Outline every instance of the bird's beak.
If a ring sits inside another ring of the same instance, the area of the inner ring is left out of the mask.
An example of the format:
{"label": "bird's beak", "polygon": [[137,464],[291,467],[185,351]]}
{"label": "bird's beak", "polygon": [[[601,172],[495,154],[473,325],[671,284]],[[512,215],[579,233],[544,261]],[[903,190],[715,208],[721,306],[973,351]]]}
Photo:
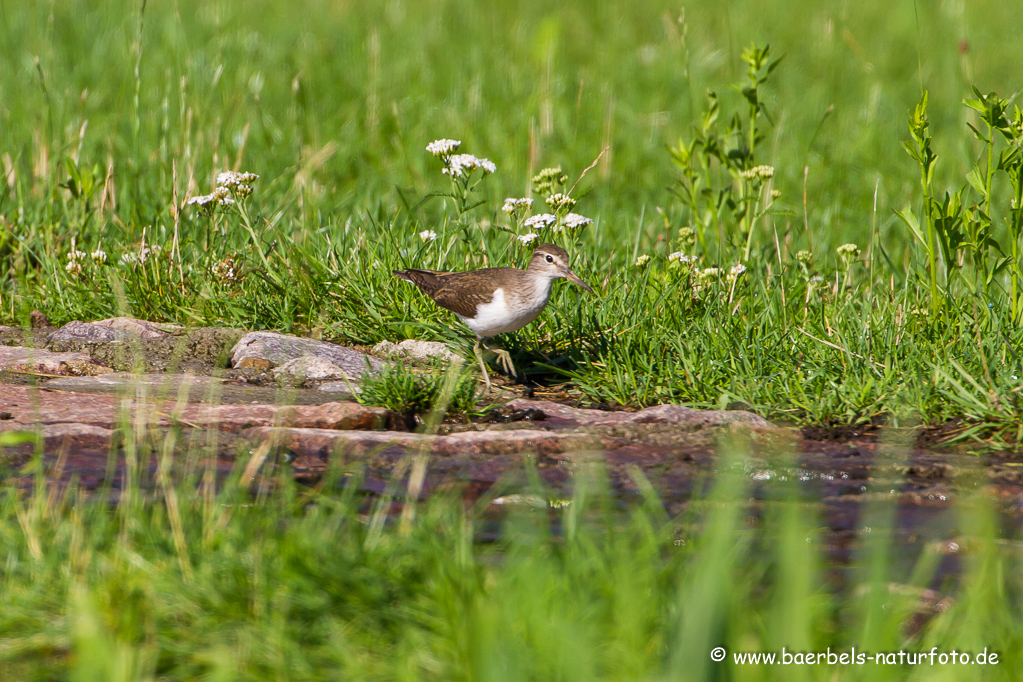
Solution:
{"label": "bird's beak", "polygon": [[565,277],[570,281],[578,285],[585,290],[591,294],[594,293],[591,287],[587,284],[571,270],[566,268],[565,271]]}

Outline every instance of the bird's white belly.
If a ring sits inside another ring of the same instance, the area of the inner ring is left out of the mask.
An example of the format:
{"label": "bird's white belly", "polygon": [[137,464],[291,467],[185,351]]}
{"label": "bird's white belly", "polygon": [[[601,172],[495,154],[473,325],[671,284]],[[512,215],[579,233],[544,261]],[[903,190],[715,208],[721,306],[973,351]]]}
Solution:
{"label": "bird's white belly", "polygon": [[508,332],[516,331],[527,325],[537,318],[546,304],[546,300],[538,300],[537,305],[517,306],[514,311],[508,305],[503,288],[498,288],[495,292],[492,300],[488,303],[478,305],[475,317],[469,318],[457,315],[478,337],[485,338]]}

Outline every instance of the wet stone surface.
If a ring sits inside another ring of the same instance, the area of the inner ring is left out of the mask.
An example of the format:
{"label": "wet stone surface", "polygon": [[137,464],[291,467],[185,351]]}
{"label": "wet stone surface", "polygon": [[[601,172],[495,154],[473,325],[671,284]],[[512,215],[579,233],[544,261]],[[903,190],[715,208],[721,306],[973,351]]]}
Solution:
{"label": "wet stone surface", "polygon": [[[382,361],[334,344],[263,332],[254,335],[228,329],[188,330],[115,319],[91,325],[51,328],[42,321],[32,330],[0,328],[0,358],[43,357],[42,353],[78,353],[70,360],[99,368],[94,376],[63,376],[59,359],[50,364],[0,364],[0,475],[32,479],[19,471],[40,443],[48,476],[65,483],[75,477],[83,489],[96,490],[108,479],[116,490],[124,472],[123,444],[130,438],[140,454],[144,485],[153,485],[157,460],[167,445],[179,463],[203,452],[221,477],[256,456],[253,484],[268,485],[281,467],[303,483],[320,484],[331,469],[363,472],[340,479],[338,486],[354,480],[371,497],[390,489],[396,500],[453,491],[470,503],[485,495],[502,499],[498,507],[558,505],[571,498],[575,482],[599,462],[614,492],[625,502],[640,499],[648,481],[670,515],[679,515],[724,467],[725,453],[737,449],[751,500],[747,525],[756,526],[765,509],[793,489],[818,510],[831,557],[838,566],[851,560],[868,525],[873,502],[892,503],[896,529],[893,547],[909,556],[924,543],[942,543],[942,571],[955,571],[961,508],[984,488],[999,502],[1010,537],[1023,525],[1023,457],[1013,453],[976,455],[931,447],[919,434],[870,427],[854,431],[776,428],[751,412],[699,411],[671,404],[632,412],[583,409],[559,403],[515,397],[477,423],[443,423],[435,434],[410,433],[394,414],[349,401],[363,373],[380,367]],[[426,463],[421,482],[408,491],[415,462]],[[533,471],[548,488],[541,495],[530,485],[528,471]],[[352,380],[328,381],[338,371]],[[298,382],[282,381],[282,375],[297,376]]]}

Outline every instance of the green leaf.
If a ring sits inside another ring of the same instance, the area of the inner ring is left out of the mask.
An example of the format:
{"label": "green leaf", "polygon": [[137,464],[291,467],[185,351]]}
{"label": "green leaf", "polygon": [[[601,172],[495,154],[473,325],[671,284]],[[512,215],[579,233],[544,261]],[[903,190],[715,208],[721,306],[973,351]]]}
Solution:
{"label": "green leaf", "polygon": [[987,189],[979,168],[975,166],[967,175],[966,178],[969,183],[979,194],[985,198],[988,197]]}
{"label": "green leaf", "polygon": [[919,241],[926,246],[926,241],[921,231],[919,221],[915,215],[911,207],[907,206],[903,211],[895,210],[894,212],[910,230]]}

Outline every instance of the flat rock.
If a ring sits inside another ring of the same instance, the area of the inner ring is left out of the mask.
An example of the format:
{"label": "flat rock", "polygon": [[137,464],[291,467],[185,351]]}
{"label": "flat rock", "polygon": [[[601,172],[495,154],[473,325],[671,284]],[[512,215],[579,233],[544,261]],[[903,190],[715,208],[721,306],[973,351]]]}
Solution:
{"label": "flat rock", "polygon": [[531,452],[540,455],[550,455],[562,453],[590,453],[616,447],[621,444],[611,439],[577,433],[561,433],[537,430],[504,430],[464,432],[441,436],[390,431],[360,432],[344,432],[312,428],[276,428],[260,427],[241,432],[242,436],[254,441],[269,440],[297,455],[326,458],[336,451],[343,451],[354,456],[363,456],[395,448],[407,451],[425,452],[444,457],[487,457]]}
{"label": "flat rock", "polygon": [[327,359],[313,355],[305,355],[288,361],[273,370],[274,375],[279,377],[286,375],[299,380],[309,379],[313,380],[334,379],[347,376],[344,369]]}
{"label": "flat rock", "polygon": [[271,369],[284,365],[290,360],[307,356],[313,356],[331,362],[341,370],[347,379],[356,380],[366,374],[375,374],[383,364],[380,360],[351,349],[336,344],[272,332],[249,332],[238,341],[231,353],[232,367],[239,368]]}
{"label": "flat rock", "polygon": [[408,339],[396,344],[388,341],[382,341],[372,348],[372,352],[376,355],[388,358],[403,358],[424,361],[439,359],[445,360],[450,362],[463,360],[460,356],[454,353],[443,343]]}
{"label": "flat rock", "polygon": [[129,414],[133,424],[156,426],[179,425],[214,429],[233,433],[260,426],[289,426],[320,429],[359,429],[392,428],[399,425],[399,420],[387,409],[346,402],[332,402],[318,405],[280,406],[270,404],[236,405],[197,404],[193,403],[178,404],[173,393],[165,400],[150,400],[143,402],[117,396],[42,390],[18,386],[5,386],[0,399],[0,412],[6,416],[0,423],[0,430],[25,429],[40,424],[78,423],[110,429],[118,427],[122,422],[122,414]]}
{"label": "flat rock", "polygon": [[356,394],[361,392],[360,388],[356,385],[350,382],[342,381],[332,381],[323,383],[317,387],[319,391],[329,393],[338,397],[343,397],[352,398]]}
{"label": "flat rock", "polygon": [[772,426],[767,420],[751,412],[736,410],[699,410],[677,405],[662,405],[646,408],[635,412],[615,411],[617,412],[575,408],[548,401],[538,401],[526,399],[515,399],[506,404],[509,408],[520,410],[539,410],[545,414],[544,426],[550,428],[562,428],[640,424],[668,424],[696,428],[726,426],[739,426],[766,428]]}
{"label": "flat rock", "polygon": [[[32,426],[21,424],[13,424],[7,421],[0,421],[0,432],[19,431],[26,432],[33,441],[36,436],[42,437],[44,450],[48,452],[54,452],[64,448],[73,451],[82,449],[93,450],[106,450],[110,445],[114,432],[110,429],[88,424],[76,423],[63,423]],[[1,454],[4,448],[0,448]]]}
{"label": "flat rock", "polygon": [[176,325],[161,324],[125,317],[116,317],[108,319],[92,322],[71,321],[48,336],[48,341],[83,341],[104,342],[123,340],[130,337],[145,339],[165,338],[181,328]]}
{"label": "flat rock", "polygon": [[120,388],[142,385],[160,389],[169,389],[173,395],[182,386],[205,388],[212,384],[224,383],[222,378],[189,374],[166,374],[156,373],[138,374],[127,372],[112,372],[108,374],[89,377],[64,377],[50,380],[44,385],[47,390],[60,390],[69,391],[82,390],[113,391]]}
{"label": "flat rock", "polygon": [[98,364],[87,354],[76,352],[55,352],[39,349],[16,346],[0,346],[0,370],[5,370],[43,374],[78,376],[94,376],[114,372],[109,368]]}

